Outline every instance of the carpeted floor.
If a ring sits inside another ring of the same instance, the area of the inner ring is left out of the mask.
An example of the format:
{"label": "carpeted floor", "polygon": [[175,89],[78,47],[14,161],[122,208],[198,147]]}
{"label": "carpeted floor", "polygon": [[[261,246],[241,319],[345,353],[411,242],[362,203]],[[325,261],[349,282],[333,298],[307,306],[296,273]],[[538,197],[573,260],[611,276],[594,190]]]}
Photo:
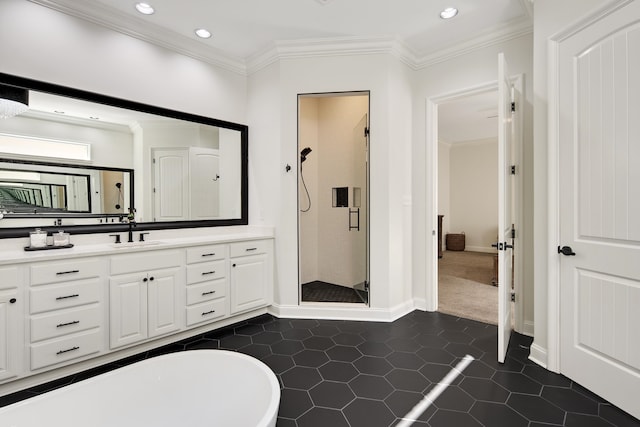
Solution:
{"label": "carpeted floor", "polygon": [[363,302],[354,289],[347,287],[341,286],[319,281],[313,281],[302,285],[302,301],[309,302],[340,302],[359,303]]}
{"label": "carpeted floor", "polygon": [[462,251],[445,251],[439,262],[439,282],[438,293],[439,311],[448,314],[492,324],[497,324],[498,318],[498,288],[491,284],[495,280],[493,268],[493,254]]}

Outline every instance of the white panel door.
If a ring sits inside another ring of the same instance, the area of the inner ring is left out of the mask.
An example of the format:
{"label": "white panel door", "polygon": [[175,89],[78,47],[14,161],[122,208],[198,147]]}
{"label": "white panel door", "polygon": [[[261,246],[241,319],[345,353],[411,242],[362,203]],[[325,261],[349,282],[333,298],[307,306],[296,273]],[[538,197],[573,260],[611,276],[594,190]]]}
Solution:
{"label": "white panel door", "polygon": [[562,373],[640,419],[640,243],[640,2],[634,1],[613,12],[600,17],[558,44],[558,108],[560,241],[558,249],[565,248],[560,256],[560,369]]}
{"label": "white panel door", "polygon": [[269,279],[268,257],[266,254],[236,258],[232,259],[232,265],[230,279],[231,309],[231,313],[235,313],[266,305],[268,301]]}
{"label": "white panel door", "polygon": [[218,150],[199,147],[191,147],[189,154],[189,169],[191,198],[191,220],[202,220],[219,218],[220,213],[220,181],[222,178],[220,175]]}
{"label": "white panel door", "polygon": [[22,308],[22,302],[19,300],[18,289],[0,290],[0,380],[4,380],[16,376],[20,370],[22,361],[23,347],[21,344]]}
{"label": "white panel door", "polygon": [[178,304],[178,275],[181,271],[179,268],[155,271],[148,273],[148,336],[149,338],[176,331],[180,328]]}
{"label": "white panel door", "polygon": [[498,143],[498,261],[498,274],[498,361],[503,363],[507,352],[512,326],[511,294],[512,288],[512,260],[511,233],[513,221],[512,190],[512,179],[511,170],[512,160],[511,156],[514,133],[514,121],[516,116],[512,112],[512,84],[509,77],[508,67],[502,52],[498,57],[499,66],[498,90],[499,94],[498,111],[499,116]]}
{"label": "white panel door", "polygon": [[184,149],[173,150],[154,149],[153,154],[154,186],[154,221],[172,221],[189,220],[189,165],[188,150]]}
{"label": "white panel door", "polygon": [[110,312],[110,347],[111,349],[130,344],[146,339],[148,335],[147,326],[147,286],[146,273],[135,273],[133,274],[116,276],[110,279],[110,296],[109,300]]}

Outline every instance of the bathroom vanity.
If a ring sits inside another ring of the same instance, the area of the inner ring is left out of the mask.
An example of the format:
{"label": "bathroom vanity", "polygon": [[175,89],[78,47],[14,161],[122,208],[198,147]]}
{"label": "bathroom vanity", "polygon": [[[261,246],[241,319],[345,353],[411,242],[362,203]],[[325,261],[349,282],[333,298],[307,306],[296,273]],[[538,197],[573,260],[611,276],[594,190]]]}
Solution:
{"label": "bathroom vanity", "polygon": [[17,248],[0,252],[0,394],[5,394],[144,351],[264,313],[272,301],[273,275],[273,232],[269,229],[253,229],[249,227],[229,227],[226,232],[190,233],[164,231],[166,238],[130,243],[93,243],[90,236],[77,236],[77,240],[86,240],[68,249],[26,252]]}

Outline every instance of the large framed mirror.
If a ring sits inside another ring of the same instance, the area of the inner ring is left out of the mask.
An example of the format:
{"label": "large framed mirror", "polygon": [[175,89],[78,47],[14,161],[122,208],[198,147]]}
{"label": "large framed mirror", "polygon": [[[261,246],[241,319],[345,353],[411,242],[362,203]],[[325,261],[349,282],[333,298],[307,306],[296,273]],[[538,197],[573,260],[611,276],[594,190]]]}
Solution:
{"label": "large framed mirror", "polygon": [[35,227],[56,230],[62,227],[73,234],[117,231],[126,227],[121,221],[132,210],[139,230],[152,229],[244,225],[248,224],[248,129],[245,125],[199,116],[0,73],[0,94],[3,88],[26,90],[28,94],[28,110],[12,117],[0,119],[0,238],[24,237]]}

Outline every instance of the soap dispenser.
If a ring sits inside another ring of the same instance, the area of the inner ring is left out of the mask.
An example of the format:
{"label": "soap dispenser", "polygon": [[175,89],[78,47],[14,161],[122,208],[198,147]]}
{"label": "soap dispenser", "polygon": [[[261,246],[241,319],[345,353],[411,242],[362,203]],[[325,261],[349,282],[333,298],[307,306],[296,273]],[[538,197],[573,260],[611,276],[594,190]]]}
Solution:
{"label": "soap dispenser", "polygon": [[70,242],[69,235],[69,233],[66,233],[59,229],[58,233],[54,234],[53,235],[53,245],[56,246],[68,246]]}

